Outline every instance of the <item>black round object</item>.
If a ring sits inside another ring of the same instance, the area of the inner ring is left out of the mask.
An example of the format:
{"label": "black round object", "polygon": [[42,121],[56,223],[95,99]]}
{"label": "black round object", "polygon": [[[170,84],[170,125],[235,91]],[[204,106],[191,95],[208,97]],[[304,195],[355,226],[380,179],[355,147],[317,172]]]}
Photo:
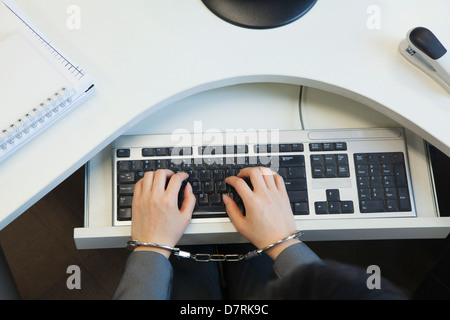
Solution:
{"label": "black round object", "polygon": [[267,29],[280,27],[297,20],[309,11],[315,4],[318,0],[202,0],[205,6],[218,17],[230,23],[241,27],[253,29]]}

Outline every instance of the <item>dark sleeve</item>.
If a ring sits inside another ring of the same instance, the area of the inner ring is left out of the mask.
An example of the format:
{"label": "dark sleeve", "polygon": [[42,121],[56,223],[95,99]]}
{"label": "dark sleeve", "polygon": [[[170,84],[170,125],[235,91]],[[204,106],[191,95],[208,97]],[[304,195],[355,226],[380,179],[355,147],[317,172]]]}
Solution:
{"label": "dark sleeve", "polygon": [[131,253],[127,261],[124,272],[112,299],[133,300],[166,300],[170,299],[173,272],[172,267],[168,259],[160,253],[148,251],[141,251]]}
{"label": "dark sleeve", "polygon": [[282,251],[275,260],[272,272],[272,277],[276,279],[282,278],[289,274],[295,269],[299,266],[307,264],[316,263],[322,263],[322,261],[306,244],[302,243],[298,243],[291,246]]}

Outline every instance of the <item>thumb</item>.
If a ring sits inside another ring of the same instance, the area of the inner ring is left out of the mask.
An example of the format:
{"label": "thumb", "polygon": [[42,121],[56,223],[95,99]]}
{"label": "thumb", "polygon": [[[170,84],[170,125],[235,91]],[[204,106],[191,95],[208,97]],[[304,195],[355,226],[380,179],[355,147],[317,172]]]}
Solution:
{"label": "thumb", "polygon": [[188,182],[185,188],[184,193],[184,199],[181,206],[180,211],[181,214],[186,215],[191,217],[196,203],[196,198],[194,194],[193,193],[191,184]]}
{"label": "thumb", "polygon": [[229,217],[232,222],[238,230],[240,233],[240,231],[245,223],[245,218],[243,214],[235,202],[232,198],[225,194],[223,194],[223,200],[226,207],[226,210]]}

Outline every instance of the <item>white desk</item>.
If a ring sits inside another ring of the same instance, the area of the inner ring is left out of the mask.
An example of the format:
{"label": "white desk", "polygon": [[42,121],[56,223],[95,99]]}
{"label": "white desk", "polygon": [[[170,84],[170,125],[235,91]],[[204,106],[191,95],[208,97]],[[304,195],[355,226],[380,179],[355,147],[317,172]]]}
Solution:
{"label": "white desk", "polygon": [[[97,95],[0,165],[0,229],[4,227],[120,135],[135,125],[139,120],[172,103],[198,92],[227,85],[250,82],[275,82],[301,84],[326,90],[350,97],[383,113],[427,140],[450,156],[450,131],[448,127],[450,116],[450,99],[444,90],[404,60],[396,48],[409,29],[419,25],[428,26],[448,46],[450,35],[449,23],[445,13],[450,11],[450,3],[446,0],[429,0],[425,6],[423,2],[408,0],[391,1],[349,0],[345,1],[321,0],[305,17],[283,28],[262,31],[242,29],[225,23],[207,10],[200,1],[170,0],[163,1],[149,0],[43,0],[37,1],[17,0],[22,8],[55,44],[77,61],[94,77],[97,88]],[[67,7],[77,5],[81,10],[81,27],[78,31],[67,28]],[[370,30],[366,24],[368,17],[367,8],[375,3],[380,9],[381,29]]]}

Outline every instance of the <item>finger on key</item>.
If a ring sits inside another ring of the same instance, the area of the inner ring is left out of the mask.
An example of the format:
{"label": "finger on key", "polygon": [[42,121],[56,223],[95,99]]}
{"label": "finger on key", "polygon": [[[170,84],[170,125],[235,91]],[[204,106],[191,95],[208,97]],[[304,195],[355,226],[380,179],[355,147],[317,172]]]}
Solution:
{"label": "finger on key", "polygon": [[256,167],[247,167],[249,168],[245,168],[240,171],[237,177],[242,178],[242,179],[249,178],[254,190],[263,189],[267,188],[266,184],[263,177],[262,173],[260,169]]}
{"label": "finger on key", "polygon": [[267,187],[270,189],[276,189],[276,183],[275,185],[274,175],[276,175],[277,174],[268,168],[264,167],[260,167],[259,169],[261,170],[262,175]]}
{"label": "finger on key", "polygon": [[167,182],[167,180],[171,178],[174,174],[174,172],[168,169],[160,169],[156,171],[153,181],[152,190],[157,191],[164,192],[166,188]]}

